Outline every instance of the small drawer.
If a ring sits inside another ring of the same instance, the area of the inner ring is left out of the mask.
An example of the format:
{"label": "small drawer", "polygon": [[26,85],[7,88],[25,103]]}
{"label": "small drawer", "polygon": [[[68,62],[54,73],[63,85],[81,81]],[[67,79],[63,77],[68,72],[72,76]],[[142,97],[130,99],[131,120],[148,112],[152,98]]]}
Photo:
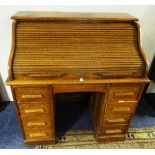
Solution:
{"label": "small drawer", "polygon": [[108,97],[108,101],[120,101],[118,100],[123,101],[130,100],[137,101],[139,96],[140,91],[142,87],[142,85],[136,85],[130,84],[132,85],[112,85],[110,88],[109,94]]}
{"label": "small drawer", "polygon": [[50,107],[51,108],[50,104],[40,103],[36,102],[38,103],[34,102],[36,103],[30,103],[32,104],[26,103],[20,104],[18,105],[21,117],[22,116],[31,116],[43,114],[49,114],[51,111]]}
{"label": "small drawer", "polygon": [[108,115],[104,115],[103,120],[103,124],[106,125],[121,124],[128,124],[129,121],[131,116],[130,114],[122,114],[124,115],[120,114],[106,114]]}
{"label": "small drawer", "polygon": [[45,129],[43,130],[25,130],[25,136],[27,140],[36,140],[39,139],[37,140],[42,139],[54,139],[54,130],[52,129]]}
{"label": "small drawer", "polygon": [[26,102],[45,102],[45,103],[49,102],[49,89],[45,87],[46,88],[40,87],[18,87],[14,88],[15,90],[16,97],[17,99],[17,103]]}
{"label": "small drawer", "polygon": [[30,117],[32,118],[26,117],[21,117],[22,121],[22,126],[23,124],[24,129],[42,129],[53,128],[51,120],[50,115],[40,115],[40,117]]}
{"label": "small drawer", "polygon": [[108,103],[106,104],[105,113],[107,114],[111,113],[109,114],[125,114],[123,113],[128,114],[133,113],[135,111],[136,105],[137,102],[127,102],[124,104],[125,103],[114,102],[110,102],[112,103]]}
{"label": "small drawer", "polygon": [[107,135],[112,134],[125,134],[127,131],[127,125],[106,125],[102,126],[102,129],[100,130],[100,134],[103,135],[103,134]]}

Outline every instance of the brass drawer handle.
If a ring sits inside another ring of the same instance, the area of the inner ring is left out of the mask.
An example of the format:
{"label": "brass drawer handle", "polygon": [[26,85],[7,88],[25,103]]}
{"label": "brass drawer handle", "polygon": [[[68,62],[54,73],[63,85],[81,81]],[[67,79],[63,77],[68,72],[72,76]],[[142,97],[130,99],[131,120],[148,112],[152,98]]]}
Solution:
{"label": "brass drawer handle", "polygon": [[134,92],[132,91],[128,92],[114,92],[114,96],[118,97],[123,96],[134,96]]}
{"label": "brass drawer handle", "polygon": [[23,112],[28,113],[33,113],[40,112],[44,112],[46,111],[42,108],[38,109],[27,109]]}
{"label": "brass drawer handle", "polygon": [[131,112],[131,109],[128,107],[115,107],[117,108],[113,108],[112,111],[115,112]]}
{"label": "brass drawer handle", "polygon": [[45,126],[46,124],[46,122],[28,122],[27,125],[28,127],[35,126]]}
{"label": "brass drawer handle", "polygon": [[43,137],[47,136],[47,133],[45,132],[39,132],[37,133],[31,133],[28,135],[32,138],[37,137]]}
{"label": "brass drawer handle", "polygon": [[118,129],[113,129],[115,130],[105,130],[105,133],[108,134],[118,133],[122,133],[122,130]]}
{"label": "brass drawer handle", "polygon": [[136,101],[128,101],[120,100],[117,102],[121,103],[125,103],[132,104],[136,104],[138,102]]}
{"label": "brass drawer handle", "polygon": [[125,122],[125,119],[108,119],[110,120],[106,120],[110,123],[116,123],[119,122],[117,123]]}
{"label": "brass drawer handle", "polygon": [[43,98],[43,95],[22,95],[22,99],[31,99],[36,98],[40,99]]}

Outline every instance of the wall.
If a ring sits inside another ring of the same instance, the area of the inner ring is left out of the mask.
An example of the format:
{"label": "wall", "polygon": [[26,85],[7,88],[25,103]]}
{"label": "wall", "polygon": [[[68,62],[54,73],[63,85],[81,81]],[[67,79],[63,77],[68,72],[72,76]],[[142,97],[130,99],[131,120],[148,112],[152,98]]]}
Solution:
{"label": "wall", "polygon": [[[12,97],[10,89],[7,85],[7,88],[4,83],[7,78],[7,64],[10,51],[11,47],[11,22],[10,17],[18,11],[24,10],[25,11],[31,10],[34,11],[36,10],[41,11],[49,11],[80,12],[125,12],[135,16],[139,18],[141,26],[142,42],[143,47],[147,58],[150,64],[151,62],[155,52],[155,31],[154,27],[155,23],[155,6],[120,6],[116,5],[118,6],[0,6],[0,88],[2,94],[3,100],[7,101],[8,100],[12,100]],[[148,91],[149,92],[155,91],[155,87],[152,83]]]}

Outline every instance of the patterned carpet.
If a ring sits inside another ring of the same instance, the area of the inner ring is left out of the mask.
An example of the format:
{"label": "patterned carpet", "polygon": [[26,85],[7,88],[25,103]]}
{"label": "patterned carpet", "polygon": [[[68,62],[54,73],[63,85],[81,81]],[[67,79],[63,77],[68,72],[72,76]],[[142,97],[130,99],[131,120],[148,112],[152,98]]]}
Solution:
{"label": "patterned carpet", "polygon": [[81,130],[74,131],[70,131],[68,132],[63,136],[62,137],[60,132],[56,139],[57,143],[56,145],[41,145],[34,147],[37,149],[80,149],[155,149],[155,126],[152,127],[142,128],[130,128],[127,135],[127,139],[125,141],[117,142],[113,142],[101,144],[102,143],[97,143],[94,138],[93,133],[92,131],[79,131]]}

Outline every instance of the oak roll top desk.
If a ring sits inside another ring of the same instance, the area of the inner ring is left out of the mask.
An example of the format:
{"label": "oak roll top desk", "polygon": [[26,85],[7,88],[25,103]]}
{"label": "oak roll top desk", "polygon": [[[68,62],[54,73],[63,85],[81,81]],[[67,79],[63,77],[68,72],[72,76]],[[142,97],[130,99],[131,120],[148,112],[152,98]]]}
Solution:
{"label": "oak roll top desk", "polygon": [[89,104],[94,130],[95,139],[99,142],[104,142],[125,140],[127,131],[131,120],[133,116],[145,84],[149,81],[147,74],[148,67],[147,62],[140,44],[140,29],[137,18],[124,13],[72,13],[50,12],[27,12],[21,11],[12,17],[12,48],[9,59],[8,68],[8,72],[9,76],[6,83],[11,86],[16,109],[18,116],[25,143],[30,145],[33,144],[49,144],[55,143],[55,112],[54,108],[55,103],[54,98],[55,94],[75,92],[91,92]]}

